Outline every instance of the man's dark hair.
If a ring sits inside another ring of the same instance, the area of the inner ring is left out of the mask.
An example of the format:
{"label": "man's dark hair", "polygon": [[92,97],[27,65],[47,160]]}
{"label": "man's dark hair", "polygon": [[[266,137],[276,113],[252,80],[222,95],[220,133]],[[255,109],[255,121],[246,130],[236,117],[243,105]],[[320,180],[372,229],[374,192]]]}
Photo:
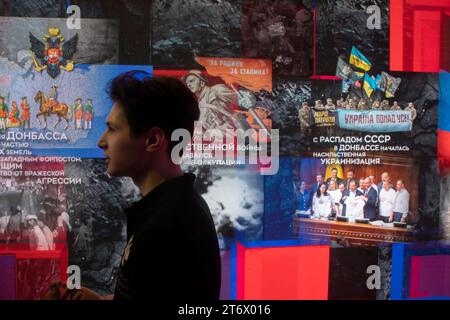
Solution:
{"label": "man's dark hair", "polygon": [[132,135],[138,135],[153,127],[157,127],[163,130],[168,140],[169,145],[168,150],[169,154],[178,141],[171,141],[172,132],[177,129],[184,129],[188,130],[192,138],[194,129],[194,121],[198,121],[200,113],[196,96],[187,88],[183,82],[177,79],[168,77],[162,77],[152,78],[151,75],[143,71],[138,71],[134,70],[123,73],[112,79],[109,85],[108,92],[111,99],[120,104],[128,121]]}

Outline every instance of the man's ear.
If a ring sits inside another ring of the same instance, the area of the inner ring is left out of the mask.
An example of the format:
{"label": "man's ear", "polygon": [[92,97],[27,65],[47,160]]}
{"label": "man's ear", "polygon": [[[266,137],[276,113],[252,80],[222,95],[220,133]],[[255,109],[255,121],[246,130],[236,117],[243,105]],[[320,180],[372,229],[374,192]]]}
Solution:
{"label": "man's ear", "polygon": [[146,140],[146,151],[152,152],[161,149],[161,148],[166,146],[165,138],[166,139],[164,132],[163,131],[163,130],[157,127],[155,127],[148,130]]}

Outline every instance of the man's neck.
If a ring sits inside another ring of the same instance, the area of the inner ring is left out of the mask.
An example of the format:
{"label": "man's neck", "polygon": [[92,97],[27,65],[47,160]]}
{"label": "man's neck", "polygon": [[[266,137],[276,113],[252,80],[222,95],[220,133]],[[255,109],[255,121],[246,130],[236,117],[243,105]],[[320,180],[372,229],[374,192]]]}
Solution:
{"label": "man's neck", "polygon": [[142,195],[145,196],[158,186],[164,182],[179,176],[184,175],[179,166],[175,166],[177,167],[172,168],[166,172],[160,173],[152,170],[147,172],[148,173],[138,178],[133,178],[133,181],[140,190]]}

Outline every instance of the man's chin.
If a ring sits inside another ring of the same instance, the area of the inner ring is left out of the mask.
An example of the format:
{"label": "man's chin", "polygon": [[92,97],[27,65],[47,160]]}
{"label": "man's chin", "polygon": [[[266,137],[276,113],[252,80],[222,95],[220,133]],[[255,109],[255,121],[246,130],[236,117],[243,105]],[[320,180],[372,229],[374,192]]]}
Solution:
{"label": "man's chin", "polygon": [[120,177],[124,175],[121,175],[118,171],[110,169],[107,169],[107,172],[109,176],[114,177]]}
{"label": "man's chin", "polygon": [[106,171],[108,175],[112,177],[116,177],[120,176],[118,172],[118,171],[113,168],[112,168],[110,164],[107,165],[107,169]]}
{"label": "man's chin", "polygon": [[106,170],[109,176],[114,177],[125,177],[130,176],[127,173],[122,170],[118,170],[117,168],[111,167],[110,163],[107,167],[107,170]]}

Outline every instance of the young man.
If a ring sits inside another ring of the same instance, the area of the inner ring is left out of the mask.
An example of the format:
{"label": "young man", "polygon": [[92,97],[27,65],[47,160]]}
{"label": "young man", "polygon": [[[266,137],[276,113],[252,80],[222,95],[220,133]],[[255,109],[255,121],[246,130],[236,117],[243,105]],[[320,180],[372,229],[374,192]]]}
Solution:
{"label": "young man", "polygon": [[[179,142],[171,140],[171,135],[174,130],[181,128],[193,135],[194,123],[199,117],[199,109],[196,97],[181,81],[171,78],[152,78],[146,73],[139,71],[131,71],[114,78],[110,84],[109,93],[114,103],[111,111],[107,118],[107,128],[97,145],[105,152],[108,174],[112,176],[130,176],[144,197],[127,211],[127,224],[128,242],[119,266],[114,299],[136,299],[177,301],[208,300],[215,300],[219,298],[221,277],[220,253],[214,224],[207,204],[193,187],[195,176],[191,174],[183,174],[179,166],[171,161],[171,150]],[[75,299],[96,298],[92,291],[84,289],[74,294]]]}

